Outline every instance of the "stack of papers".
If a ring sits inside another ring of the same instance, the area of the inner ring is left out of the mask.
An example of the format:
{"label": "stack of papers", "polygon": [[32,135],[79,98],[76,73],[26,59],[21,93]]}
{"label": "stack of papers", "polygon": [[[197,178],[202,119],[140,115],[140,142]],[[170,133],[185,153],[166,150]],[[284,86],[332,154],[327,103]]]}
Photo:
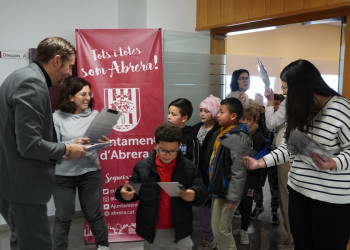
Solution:
{"label": "stack of papers", "polygon": [[107,142],[106,143],[102,143],[90,144],[83,145],[85,146],[87,151],[92,151],[90,150],[98,149],[108,146],[112,145],[112,143]]}
{"label": "stack of papers", "polygon": [[327,150],[324,146],[317,142],[298,130],[299,129],[293,129],[291,132],[289,137],[287,143],[288,150],[292,152],[293,154],[297,154],[302,160],[308,163],[317,169],[319,169],[314,163],[311,158],[310,155],[312,153],[316,154],[322,161],[326,161],[328,158],[332,158],[335,157],[332,153]]}

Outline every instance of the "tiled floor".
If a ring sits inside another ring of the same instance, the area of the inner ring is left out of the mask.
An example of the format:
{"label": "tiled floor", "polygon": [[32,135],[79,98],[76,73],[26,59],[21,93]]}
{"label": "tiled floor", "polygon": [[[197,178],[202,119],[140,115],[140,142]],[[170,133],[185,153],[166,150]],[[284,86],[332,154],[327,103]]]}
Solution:
{"label": "tiled floor", "polygon": [[[252,232],[249,235],[251,241],[249,245],[240,245],[238,236],[235,238],[238,250],[276,250],[286,236],[283,229],[281,215],[280,218],[281,222],[280,225],[274,225],[271,223],[270,210],[270,202],[268,192],[265,184],[264,193],[266,198],[264,202],[265,211],[260,216],[257,220],[252,221],[252,226],[248,231]],[[93,245],[85,245],[83,239],[83,219],[81,215],[77,215],[72,224],[70,235],[70,241],[69,250],[93,250],[97,248]],[[149,249],[147,245],[144,241],[140,241],[136,242],[110,243],[110,250],[127,250],[125,249],[136,250]],[[201,236],[199,230],[199,226],[196,207],[194,210],[194,231],[191,237],[194,243],[194,249],[196,249],[201,240]],[[9,242],[9,232],[4,225],[0,227],[0,250],[10,250],[8,242]],[[234,218],[233,222],[233,229],[239,228],[241,220]]]}

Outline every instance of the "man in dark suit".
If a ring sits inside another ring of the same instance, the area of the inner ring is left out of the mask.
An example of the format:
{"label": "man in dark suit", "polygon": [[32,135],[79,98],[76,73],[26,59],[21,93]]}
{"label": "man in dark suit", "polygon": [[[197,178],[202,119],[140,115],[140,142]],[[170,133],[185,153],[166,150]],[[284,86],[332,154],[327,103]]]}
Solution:
{"label": "man in dark suit", "polygon": [[15,71],[7,77],[0,88],[0,211],[12,231],[11,242],[11,249],[29,250],[47,250],[52,249],[51,235],[47,215],[47,203],[51,197],[54,181],[54,164],[59,162],[64,158],[78,158],[86,153],[86,148],[82,145],[66,143],[56,143],[57,139],[53,129],[53,123],[48,88],[52,85],[60,86],[64,80],[72,74],[72,68],[75,62],[75,48],[67,41],[59,37],[48,37],[38,44],[36,60],[28,66]]}

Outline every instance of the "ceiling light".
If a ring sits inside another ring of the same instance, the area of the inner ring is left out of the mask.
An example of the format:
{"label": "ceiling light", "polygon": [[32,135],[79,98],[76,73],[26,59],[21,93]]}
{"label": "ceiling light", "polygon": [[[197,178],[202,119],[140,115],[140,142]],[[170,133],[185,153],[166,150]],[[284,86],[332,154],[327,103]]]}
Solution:
{"label": "ceiling light", "polygon": [[277,28],[276,26],[270,26],[272,27],[268,27],[253,29],[240,31],[230,32],[226,34],[228,35],[236,35],[249,33],[258,32],[264,31],[273,30]]}

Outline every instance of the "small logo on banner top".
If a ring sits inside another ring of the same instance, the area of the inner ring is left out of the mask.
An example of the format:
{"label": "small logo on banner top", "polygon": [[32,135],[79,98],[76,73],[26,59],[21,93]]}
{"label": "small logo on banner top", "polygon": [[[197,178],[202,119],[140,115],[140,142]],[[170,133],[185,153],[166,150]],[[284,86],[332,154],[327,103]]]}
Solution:
{"label": "small logo on banner top", "polygon": [[140,120],[141,115],[140,102],[140,88],[108,88],[104,90],[104,97],[105,103],[108,108],[116,110],[122,113],[122,115],[113,129],[119,132],[126,132],[131,130],[137,126]]}

